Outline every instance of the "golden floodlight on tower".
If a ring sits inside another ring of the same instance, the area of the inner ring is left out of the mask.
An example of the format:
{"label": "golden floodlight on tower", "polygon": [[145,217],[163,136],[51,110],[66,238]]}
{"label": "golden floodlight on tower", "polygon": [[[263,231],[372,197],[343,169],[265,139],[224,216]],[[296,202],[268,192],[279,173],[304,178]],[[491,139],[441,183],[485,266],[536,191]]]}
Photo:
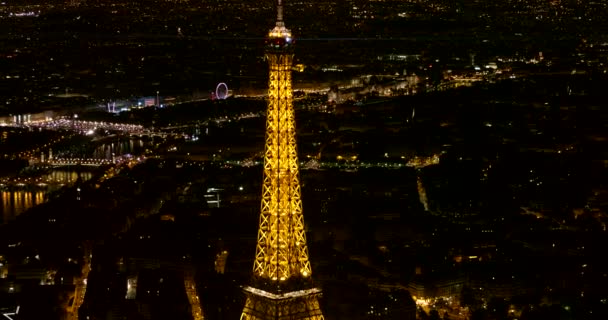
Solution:
{"label": "golden floodlight on tower", "polygon": [[282,2],[279,0],[277,8],[277,21],[275,27],[268,33],[266,55],[269,65],[269,80],[263,179],[261,209],[253,273],[252,284],[244,289],[247,298],[241,319],[291,319],[312,319],[319,320],[323,319],[318,300],[321,291],[313,286],[303,217],[296,141],[295,118],[292,99],[291,70],[293,62],[292,35],[283,22]]}

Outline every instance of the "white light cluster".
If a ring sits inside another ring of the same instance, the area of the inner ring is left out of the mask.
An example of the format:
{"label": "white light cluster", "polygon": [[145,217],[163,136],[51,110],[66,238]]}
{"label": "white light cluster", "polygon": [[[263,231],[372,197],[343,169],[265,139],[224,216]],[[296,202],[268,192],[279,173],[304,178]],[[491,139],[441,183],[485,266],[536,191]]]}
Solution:
{"label": "white light cluster", "polygon": [[308,289],[289,292],[282,294],[276,294],[259,289],[247,286],[243,290],[262,296],[272,299],[284,299],[301,297],[306,296],[313,294],[317,294],[321,292],[321,290],[317,288]]}

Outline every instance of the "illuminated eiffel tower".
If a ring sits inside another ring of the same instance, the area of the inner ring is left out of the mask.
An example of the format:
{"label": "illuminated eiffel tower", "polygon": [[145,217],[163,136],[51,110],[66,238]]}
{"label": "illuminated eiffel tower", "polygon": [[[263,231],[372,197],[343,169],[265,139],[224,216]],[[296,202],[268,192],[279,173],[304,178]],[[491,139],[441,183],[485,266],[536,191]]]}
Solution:
{"label": "illuminated eiffel tower", "polygon": [[291,74],[293,55],[293,42],[290,31],[285,27],[282,16],[282,2],[278,0],[276,26],[269,32],[267,40],[266,57],[269,64],[269,81],[264,164],[264,174],[260,221],[251,287],[245,287],[244,291],[247,297],[241,320],[265,320],[269,319],[284,320],[312,319],[319,320],[324,319],[320,309],[319,300],[321,291],[313,286],[304,226],[299,178],[299,169],[296,146],[295,118],[292,101]]}

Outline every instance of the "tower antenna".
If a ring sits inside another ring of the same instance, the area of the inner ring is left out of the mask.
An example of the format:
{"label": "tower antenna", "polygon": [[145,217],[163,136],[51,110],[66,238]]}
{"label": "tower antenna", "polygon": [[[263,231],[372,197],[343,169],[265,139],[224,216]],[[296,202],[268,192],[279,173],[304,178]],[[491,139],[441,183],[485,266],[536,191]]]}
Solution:
{"label": "tower antenna", "polygon": [[282,0],[278,0],[277,9],[277,25],[279,24],[283,24],[283,9]]}

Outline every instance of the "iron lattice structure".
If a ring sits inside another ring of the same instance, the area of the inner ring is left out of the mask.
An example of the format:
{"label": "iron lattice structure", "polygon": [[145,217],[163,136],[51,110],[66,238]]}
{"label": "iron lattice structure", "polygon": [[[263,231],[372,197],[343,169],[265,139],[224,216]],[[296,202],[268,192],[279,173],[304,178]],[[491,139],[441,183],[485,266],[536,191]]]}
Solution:
{"label": "iron lattice structure", "polygon": [[295,276],[309,277],[311,272],[306,243],[300,190],[298,160],[296,150],[294,113],[292,105],[290,72],[292,59],[291,53],[275,52],[267,52],[267,58],[270,64],[269,87],[269,100],[267,114],[263,189],[260,222],[253,275],[274,280],[284,281]]}
{"label": "iron lattice structure", "polygon": [[253,285],[244,289],[247,298],[241,319],[246,320],[278,319],[285,320],[309,319],[323,320],[318,299],[321,293],[319,289],[313,288],[311,280],[311,266],[309,261],[303,216],[296,141],[295,116],[292,101],[291,72],[293,55],[291,34],[282,21],[282,6],[279,0],[277,24],[268,34],[266,56],[269,66],[269,80],[263,184],[260,219],[253,273]]}

